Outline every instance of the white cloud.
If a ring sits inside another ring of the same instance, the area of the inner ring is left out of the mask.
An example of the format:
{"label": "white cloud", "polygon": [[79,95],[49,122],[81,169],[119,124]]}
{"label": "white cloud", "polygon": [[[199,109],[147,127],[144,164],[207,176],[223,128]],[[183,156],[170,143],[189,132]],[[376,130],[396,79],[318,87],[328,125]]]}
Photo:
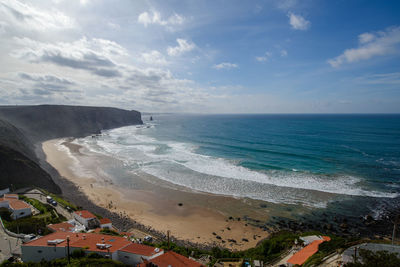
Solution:
{"label": "white cloud", "polygon": [[359,42],[362,44],[367,43],[373,40],[376,36],[374,34],[368,33],[364,33],[359,35]]}
{"label": "white cloud", "polygon": [[58,30],[74,28],[76,25],[74,19],[71,18],[59,11],[54,9],[52,10],[40,10],[28,4],[22,3],[16,0],[3,0],[0,4],[0,16],[4,20],[8,20],[12,26],[22,28],[29,30],[45,31],[50,30]]}
{"label": "white cloud", "polygon": [[257,56],[256,59],[258,62],[266,62],[271,56],[272,55],[271,52],[267,52],[262,56]]}
{"label": "white cloud", "polygon": [[91,1],[89,0],[80,0],[80,4],[82,5],[86,5]]}
{"label": "white cloud", "polygon": [[84,37],[74,42],[68,43],[70,42],[47,43],[36,41],[29,38],[21,38],[15,37],[14,39],[17,45],[22,47],[12,51],[11,55],[17,58],[33,63],[50,63],[58,66],[84,70],[103,77],[113,77],[120,76],[120,72],[113,59],[128,55],[126,49],[112,41],[101,39],[88,39]]}
{"label": "white cloud", "polygon": [[158,51],[156,50],[151,51],[146,53],[142,53],[141,55],[141,59],[147,64],[152,65],[167,65],[167,62],[164,56]]}
{"label": "white cloud", "polygon": [[120,25],[116,23],[108,22],[107,25],[108,27],[114,30],[120,30],[121,28],[121,26]]}
{"label": "white cloud", "polygon": [[163,26],[179,25],[184,23],[185,19],[182,15],[175,14],[164,20],[162,18],[160,13],[156,11],[153,11],[151,15],[149,12],[145,12],[141,13],[138,17],[138,22],[142,24],[146,27],[150,24],[157,24]]}
{"label": "white cloud", "polygon": [[301,15],[297,15],[291,12],[288,13],[289,21],[289,22],[293,29],[300,30],[306,30],[311,26],[311,22],[307,20],[303,17]]}
{"label": "white cloud", "polygon": [[196,48],[196,46],[193,42],[187,41],[188,40],[178,38],[176,40],[178,44],[178,46],[174,47],[168,47],[167,50],[168,55],[172,56],[176,56],[181,54],[187,52],[191,51]]}
{"label": "white cloud", "polygon": [[218,70],[223,69],[227,69],[238,68],[238,65],[234,63],[224,62],[223,63],[217,64],[212,67]]}
{"label": "white cloud", "polygon": [[345,63],[351,63],[369,59],[376,56],[383,56],[398,52],[398,50],[400,43],[400,27],[391,27],[384,31],[380,31],[375,33],[364,33],[359,36],[359,46],[356,48],[347,49],[340,55],[327,61],[333,67],[338,67]]}
{"label": "white cloud", "polygon": [[283,10],[287,10],[294,7],[297,4],[297,0],[275,0],[275,4],[278,8]]}
{"label": "white cloud", "polygon": [[288,54],[287,50],[283,49],[280,51],[280,55],[283,57],[286,57]]}
{"label": "white cloud", "polygon": [[400,72],[395,72],[393,73],[387,73],[375,74],[359,77],[355,79],[356,82],[364,84],[371,84],[390,85],[400,85]]}

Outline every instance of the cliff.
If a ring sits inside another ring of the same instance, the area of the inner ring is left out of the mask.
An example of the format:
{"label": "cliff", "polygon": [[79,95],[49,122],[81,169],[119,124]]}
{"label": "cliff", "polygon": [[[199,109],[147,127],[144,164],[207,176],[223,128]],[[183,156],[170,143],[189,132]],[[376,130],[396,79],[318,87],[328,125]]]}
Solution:
{"label": "cliff", "polygon": [[0,106],[0,188],[9,187],[11,183],[16,188],[32,186],[37,186],[46,189],[55,193],[61,193],[60,189],[54,182],[48,172],[50,172],[53,176],[57,175],[56,171],[44,161],[40,143],[54,138],[71,137],[81,137],[96,133],[100,133],[100,131],[129,125],[142,124],[141,116],[140,112],[104,107],[67,106],[61,105],[40,105],[38,106]]}
{"label": "cliff", "polygon": [[0,118],[10,123],[20,130],[34,143],[56,138],[65,137],[81,137],[100,132],[102,130],[137,124],[142,124],[141,115],[139,111],[129,111],[115,108],[103,107],[71,106],[57,105],[41,105],[37,106],[0,106]]}

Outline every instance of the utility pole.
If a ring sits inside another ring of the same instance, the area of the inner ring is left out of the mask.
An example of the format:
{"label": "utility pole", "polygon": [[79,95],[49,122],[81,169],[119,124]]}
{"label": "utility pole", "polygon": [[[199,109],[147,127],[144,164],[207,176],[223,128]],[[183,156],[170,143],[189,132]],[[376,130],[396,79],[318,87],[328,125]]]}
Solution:
{"label": "utility pole", "polygon": [[392,245],[394,245],[394,241],[395,235],[397,224],[399,220],[399,216],[398,214],[392,222],[393,224],[392,242]]}
{"label": "utility pole", "polygon": [[168,246],[168,250],[170,250],[170,230],[167,230],[167,236]]}
{"label": "utility pole", "polygon": [[357,246],[355,246],[354,249],[354,263],[357,263]]}
{"label": "utility pole", "polygon": [[68,264],[70,264],[70,238],[71,237],[67,236],[67,254]]}

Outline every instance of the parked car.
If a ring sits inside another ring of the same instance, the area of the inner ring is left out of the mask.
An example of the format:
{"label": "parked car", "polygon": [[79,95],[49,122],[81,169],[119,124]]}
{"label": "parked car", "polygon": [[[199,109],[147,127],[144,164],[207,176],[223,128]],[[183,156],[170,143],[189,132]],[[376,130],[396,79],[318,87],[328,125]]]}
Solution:
{"label": "parked car", "polygon": [[50,203],[51,205],[56,206],[57,206],[57,202],[54,200],[53,199]]}
{"label": "parked car", "polygon": [[153,238],[150,236],[145,236],[143,240],[147,242],[152,242]]}
{"label": "parked car", "polygon": [[53,200],[51,196],[46,196],[46,201],[49,203],[51,203]]}

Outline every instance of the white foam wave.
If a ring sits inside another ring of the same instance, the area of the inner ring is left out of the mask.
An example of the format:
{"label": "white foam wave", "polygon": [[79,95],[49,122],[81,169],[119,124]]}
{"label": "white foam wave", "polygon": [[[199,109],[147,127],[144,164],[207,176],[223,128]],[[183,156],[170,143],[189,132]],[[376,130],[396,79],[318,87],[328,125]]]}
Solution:
{"label": "white foam wave", "polygon": [[[131,126],[108,131],[106,135],[99,139],[87,138],[78,140],[81,144],[85,144],[90,150],[114,156],[123,161],[126,166],[132,166],[164,180],[198,190],[214,193],[237,195],[251,197],[252,192],[240,194],[232,187],[240,181],[251,182],[256,185],[268,185],[291,189],[303,189],[345,195],[380,197],[397,197],[398,193],[392,193],[369,190],[361,187],[359,178],[348,175],[334,176],[320,175],[302,172],[298,170],[289,171],[268,171],[262,172],[254,171],[238,165],[229,160],[207,156],[196,153],[197,147],[191,144],[179,142],[171,142],[161,141],[146,135],[149,128],[138,128]],[[209,181],[222,181],[227,184],[221,185],[217,192],[204,181],[203,185],[197,185],[194,180],[199,178],[185,172],[176,172],[169,174],[170,168],[186,169],[201,175],[211,177]],[[286,203],[291,202],[290,198],[286,198]],[[171,175],[180,176],[179,180]],[[280,198],[275,195],[270,198]],[[258,196],[264,193],[259,191]]]}

